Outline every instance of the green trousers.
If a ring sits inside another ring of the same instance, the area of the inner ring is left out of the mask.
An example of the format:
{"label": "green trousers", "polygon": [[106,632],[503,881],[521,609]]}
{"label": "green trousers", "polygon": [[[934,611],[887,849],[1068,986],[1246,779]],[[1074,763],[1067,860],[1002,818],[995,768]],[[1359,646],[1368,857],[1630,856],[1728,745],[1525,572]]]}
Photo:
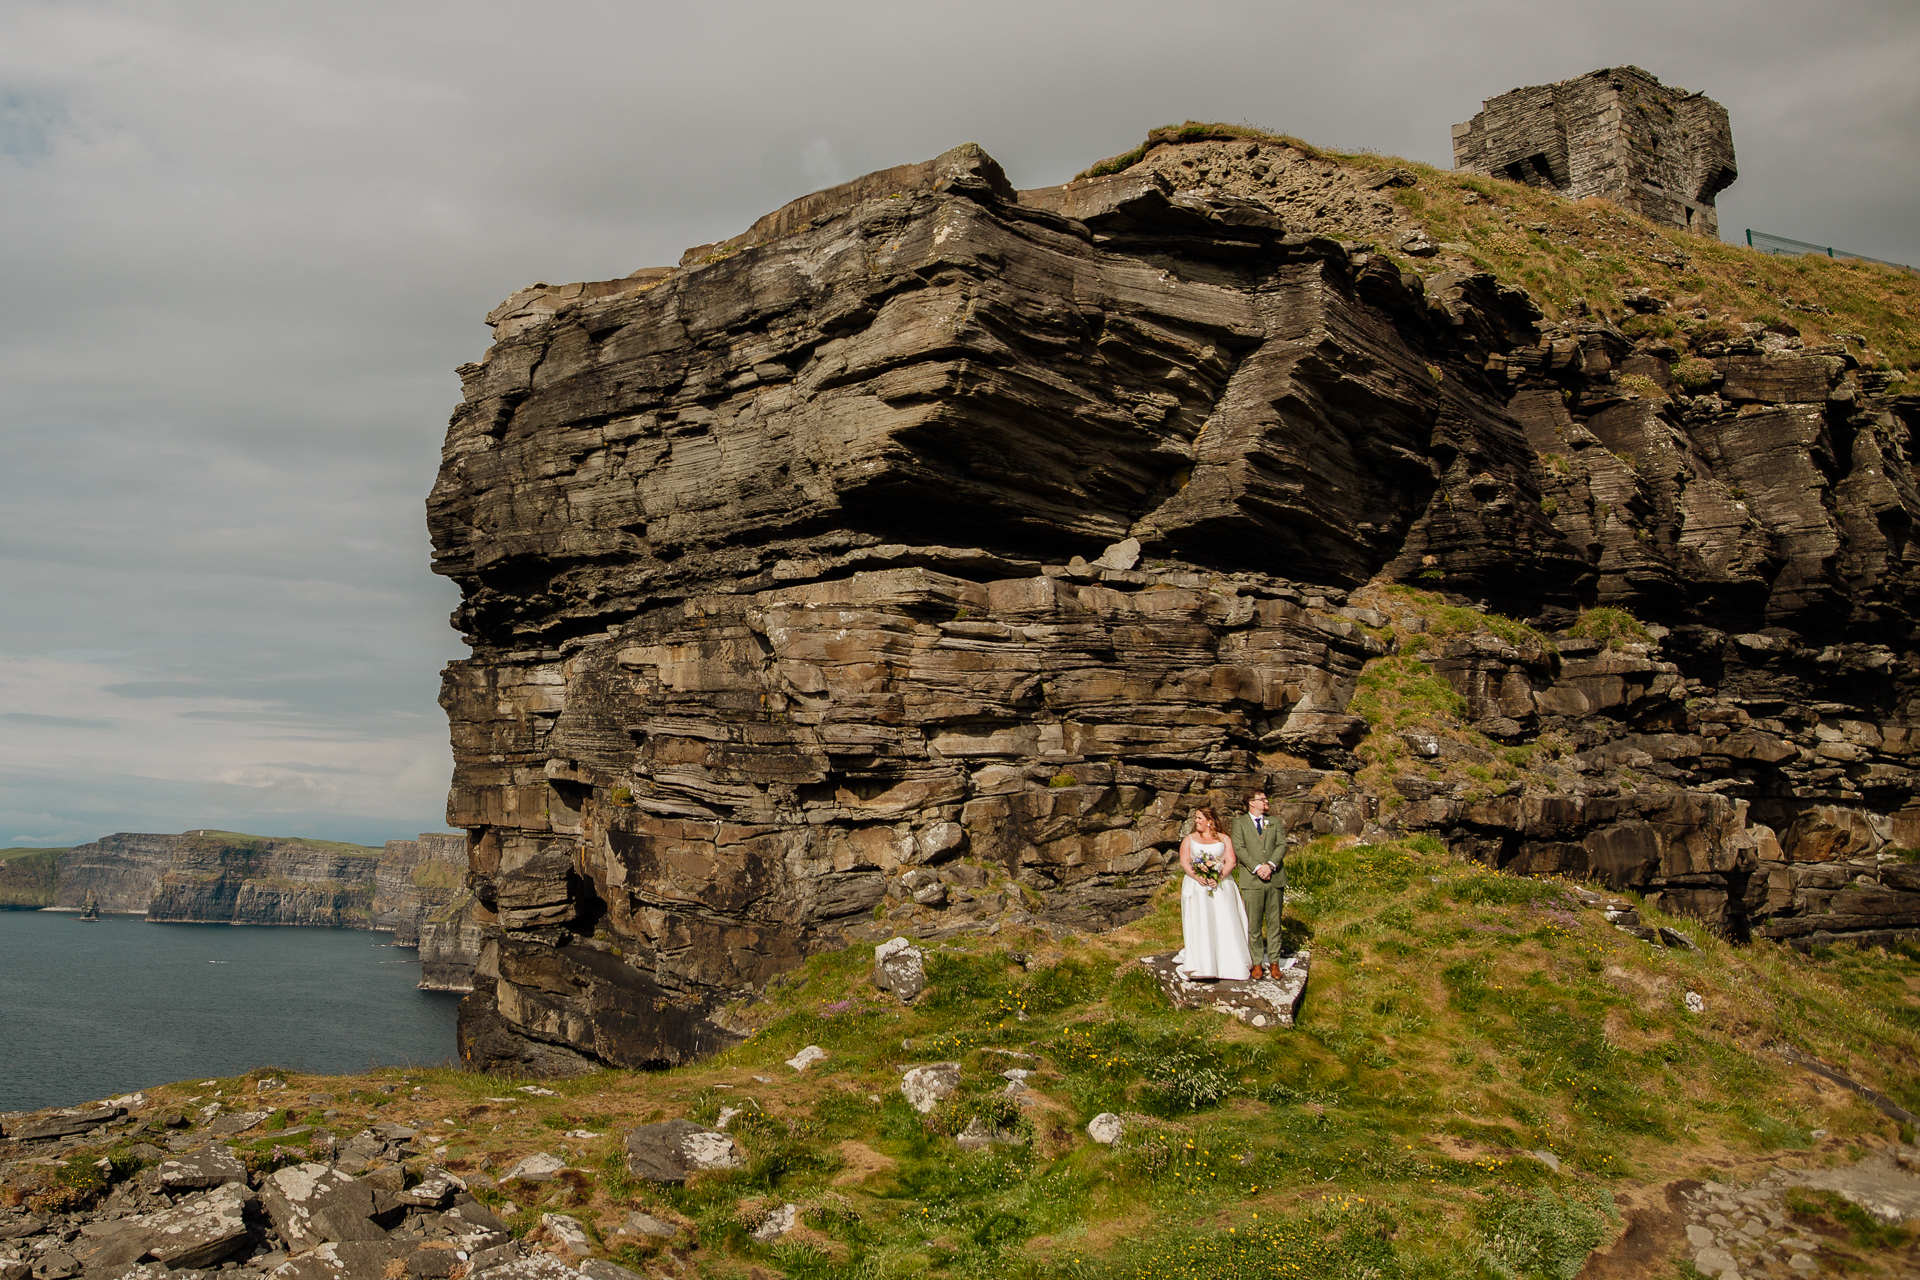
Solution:
{"label": "green trousers", "polygon": [[1262,883],[1254,888],[1241,890],[1241,896],[1247,913],[1249,950],[1253,964],[1276,963],[1284,956],[1282,927],[1285,885]]}

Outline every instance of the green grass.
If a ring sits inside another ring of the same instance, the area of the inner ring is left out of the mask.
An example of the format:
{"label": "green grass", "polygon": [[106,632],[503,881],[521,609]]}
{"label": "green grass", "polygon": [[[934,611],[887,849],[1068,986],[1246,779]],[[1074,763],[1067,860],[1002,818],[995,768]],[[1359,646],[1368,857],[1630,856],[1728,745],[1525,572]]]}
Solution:
{"label": "green grass", "polygon": [[57,855],[68,851],[70,847],[38,847],[34,848],[20,847],[13,847],[0,849],[0,863],[8,862],[16,859],[48,854]]}
{"label": "green grass", "polygon": [[1617,650],[1628,642],[1648,642],[1651,638],[1644,626],[1625,609],[1612,607],[1581,609],[1577,622],[1566,633],[1572,637],[1589,638],[1605,642],[1608,648]]}
{"label": "green grass", "polygon": [[[1141,146],[1088,168],[1080,178],[1123,172],[1159,144],[1250,139],[1290,147],[1304,157],[1324,159],[1361,172],[1404,169],[1416,177],[1416,186],[1390,188],[1389,195],[1443,247],[1443,258],[1402,265],[1425,272],[1464,264],[1526,289],[1551,320],[1577,315],[1582,306],[1604,312],[1628,330],[1666,341],[1675,348],[1675,375],[1691,390],[1703,390],[1711,380],[1696,358],[1700,350],[1731,335],[1740,323],[1791,323],[1809,346],[1839,342],[1867,368],[1904,372],[1920,368],[1920,278],[1896,268],[1850,259],[1777,256],[1655,223],[1600,199],[1573,201],[1523,184],[1448,170],[1393,156],[1318,148],[1283,133],[1248,126],[1190,121],[1153,130]],[[1644,288],[1674,305],[1659,316],[1635,316],[1625,303],[1626,295]],[[1325,226],[1326,232],[1371,240],[1373,228]]]}
{"label": "green grass", "polygon": [[384,852],[384,848],[298,836],[263,836],[223,830],[203,829],[196,833],[202,837],[232,842],[257,844],[272,841],[293,842],[331,850],[354,857],[378,857]]}
{"label": "green grass", "polygon": [[[1134,956],[1176,944],[1178,901],[1171,885],[1147,919],[1112,936],[1058,941],[979,939],[929,951],[930,990],[912,1009],[870,990],[866,948],[815,957],[771,989],[754,1038],[712,1061],[657,1077],[593,1077],[556,1088],[630,1093],[615,1109],[710,1118],[732,1105],[750,1167],[674,1189],[623,1186],[620,1199],[684,1214],[722,1265],[775,1267],[788,1275],[1111,1277],[1568,1275],[1616,1228],[1610,1189],[1626,1180],[1680,1175],[1700,1151],[1750,1153],[1807,1146],[1810,1128],[1880,1131],[1876,1112],[1816,1092],[1761,1044],[1785,1037],[1833,1059],[1855,1044],[1871,1057],[1851,1062],[1897,1096],[1920,1080],[1914,1032],[1871,1010],[1920,972],[1906,955],[1847,955],[1822,964],[1764,944],[1740,951],[1707,939],[1698,955],[1648,947],[1612,929],[1555,883],[1512,878],[1452,858],[1435,842],[1344,847],[1322,840],[1294,856],[1289,923],[1314,945],[1314,983],[1295,1031],[1263,1035],[1216,1015],[1171,1010]],[[950,1104],[923,1118],[900,1099],[896,1064],[957,1059],[966,1084]],[[763,1247],[748,1234],[766,1206],[800,1203],[810,1230],[799,1240]],[[975,1116],[1022,1135],[1025,1145],[965,1154],[950,1139]],[[1128,1137],[1112,1151],[1088,1144],[1080,1130],[1102,1110],[1134,1117]],[[1033,1068],[1044,1108],[1009,1105],[999,1072],[1013,1061]],[[890,1167],[849,1184],[842,1142],[880,1154]],[[800,1081],[780,1061],[809,1042],[833,1055]],[[1708,992],[1709,1016],[1688,1015],[1680,996],[1690,988]],[[764,1094],[711,1085],[770,1075]],[[1522,1153],[1555,1152],[1561,1175]]]}
{"label": "green grass", "polygon": [[[1764,943],[1736,948],[1698,932],[1696,954],[1649,946],[1616,931],[1559,883],[1510,877],[1454,857],[1433,839],[1366,846],[1320,839],[1291,857],[1287,929],[1313,950],[1313,977],[1296,1029],[1263,1033],[1216,1014],[1171,1009],[1137,957],[1178,945],[1178,884],[1170,879],[1143,920],[1107,935],[1059,938],[1015,929],[926,946],[930,988],[912,1008],[872,988],[870,947],[816,955],[734,1013],[756,1031],[740,1046],[690,1067],[545,1082],[553,1097],[520,1093],[521,1082],[444,1068],[392,1069],[336,1081],[273,1069],[151,1091],[169,1106],[215,1093],[254,1100],[257,1080],[278,1074],[290,1087],[265,1105],[331,1093],[339,1132],[391,1118],[430,1132],[456,1173],[498,1172],[522,1154],[574,1145],[581,1173],[564,1183],[481,1190],[524,1234],[548,1211],[571,1212],[613,1246],[612,1228],[633,1208],[690,1223],[698,1246],[675,1245],[703,1275],[1029,1278],[1033,1280],[1197,1280],[1212,1276],[1428,1278],[1573,1275],[1589,1249],[1618,1231],[1611,1194],[1628,1183],[1714,1175],[1782,1149],[1816,1155],[1811,1130],[1828,1129],[1827,1152],[1894,1127],[1851,1093],[1821,1091],[1766,1046],[1788,1042],[1914,1107],[1920,1107],[1920,1033],[1908,1011],[1920,982],[1920,951],[1835,950],[1822,960]],[[617,1138],[632,1125],[682,1116],[711,1124],[727,1106],[748,1167],[665,1188],[626,1175]],[[899,1092],[899,1067],[939,1059],[962,1063],[962,1090],[930,1116],[911,1111]],[[750,1238],[765,1213],[788,1201],[802,1207],[805,1230],[769,1246]],[[953,1137],[977,1117],[1020,1143],[963,1152]],[[1115,1148],[1092,1145],[1083,1126],[1103,1110],[1129,1118]],[[1028,1067],[1036,1106],[1010,1099],[1001,1071]],[[270,1166],[279,1128],[264,1128],[245,1149],[252,1164]],[[783,1062],[808,1043],[831,1056],[800,1075]],[[657,1257],[665,1245],[612,1247],[629,1266]],[[312,1115],[277,1110],[271,1126],[312,1123]],[[1703,994],[1707,1013],[1688,1013],[1685,992]],[[1555,1153],[1559,1174],[1526,1153]]]}
{"label": "green grass", "polygon": [[0,909],[35,909],[53,905],[57,900],[58,876],[57,858],[65,849],[33,849],[16,848],[0,851]]}

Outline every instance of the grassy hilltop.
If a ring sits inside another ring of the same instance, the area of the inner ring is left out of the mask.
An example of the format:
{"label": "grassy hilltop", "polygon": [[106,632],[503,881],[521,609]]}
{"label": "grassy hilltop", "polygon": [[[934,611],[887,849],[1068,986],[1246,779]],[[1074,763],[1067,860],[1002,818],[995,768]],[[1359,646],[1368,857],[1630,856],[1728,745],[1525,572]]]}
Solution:
{"label": "grassy hilltop", "polygon": [[66,848],[0,848],[0,909],[36,909],[53,905],[57,898],[58,871],[57,858]]}
{"label": "grassy hilltop", "polygon": [[[1146,160],[1156,146],[1242,139],[1276,144],[1338,168],[1363,188],[1397,170],[1403,178],[1379,189],[1439,247],[1434,256],[1416,260],[1381,240],[1382,225],[1338,201],[1310,202],[1300,210],[1317,231],[1372,243],[1405,268],[1431,274],[1437,267],[1487,271],[1529,292],[1550,321],[1573,316],[1581,306],[1620,320],[1627,337],[1664,339],[1675,348],[1675,362],[1730,336],[1744,322],[1800,335],[1809,346],[1840,342],[1865,368],[1901,376],[1920,367],[1920,275],[1857,259],[1777,256],[1655,223],[1599,198],[1571,201],[1521,183],[1447,170],[1378,153],[1329,151],[1284,134],[1244,126],[1191,122],[1154,130],[1141,147],[1087,169],[1082,178],[1121,172]],[[1682,316],[1636,315],[1628,300],[1643,290],[1670,303]]]}
{"label": "grassy hilltop", "polygon": [[[696,1066],[654,1073],[603,1072],[528,1095],[513,1081],[439,1068],[344,1078],[290,1077],[288,1098],[331,1092],[341,1135],[385,1118],[419,1127],[520,1232],[537,1232],[541,1212],[567,1211],[592,1227],[610,1256],[644,1271],[711,1276],[1013,1276],[1082,1278],[1573,1276],[1590,1249],[1618,1235],[1625,1211],[1658,1204],[1674,1179],[1747,1180],[1777,1161],[1840,1164],[1904,1135],[1869,1104],[1792,1066],[1771,1047],[1790,1044],[1920,1109],[1920,951],[1802,955],[1770,944],[1733,948],[1678,920],[1701,944],[1696,953],[1654,947],[1619,932],[1560,884],[1500,876],[1423,841],[1366,846],[1319,841],[1294,854],[1289,927],[1313,952],[1313,978],[1296,1030],[1260,1033],[1215,1013],[1170,1010],[1136,957],[1178,945],[1178,886],[1170,882],[1145,920],[1105,936],[978,935],[928,950],[930,988],[912,1008],[871,987],[869,949],[817,956],[740,1013],[759,1029],[744,1045]],[[671,1189],[628,1178],[619,1137],[631,1124],[684,1116],[711,1123],[726,1105],[752,1165]],[[963,1063],[961,1095],[925,1118],[902,1100],[897,1067],[938,1059]],[[488,1186],[515,1158],[539,1149],[565,1155],[578,1170],[553,1183]],[[690,1228],[673,1243],[639,1246],[614,1231],[633,1207]],[[321,1122],[305,1102],[256,1131],[250,1158],[266,1164],[285,1126]],[[966,1153],[952,1139],[976,1116],[1016,1134],[1020,1143]],[[801,1205],[805,1226],[770,1246],[749,1233],[773,1207]],[[1853,1246],[1837,1225],[1834,1249],[1867,1269],[1913,1264],[1913,1253]],[[1127,1136],[1113,1149],[1091,1143],[1083,1126],[1103,1110],[1127,1116]],[[160,1089],[164,1103],[254,1090],[241,1079]],[[1030,1105],[1006,1096],[1002,1070],[1032,1068]],[[831,1055],[802,1074],[783,1063],[809,1043]]]}

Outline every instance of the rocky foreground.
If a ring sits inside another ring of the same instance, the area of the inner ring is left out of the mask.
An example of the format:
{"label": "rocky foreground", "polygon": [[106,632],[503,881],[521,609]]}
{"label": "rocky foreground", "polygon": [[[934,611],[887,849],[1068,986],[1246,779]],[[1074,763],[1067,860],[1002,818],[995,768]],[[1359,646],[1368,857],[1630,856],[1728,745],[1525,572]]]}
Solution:
{"label": "rocky foreground", "polygon": [[468,831],[484,946],[462,1040],[471,1064],[548,1073],[687,1062],[737,1039],[726,1006],[822,950],[903,933],[928,939],[1031,922],[1098,930],[1135,917],[1164,876],[1191,808],[1266,787],[1296,834],[1433,834],[1499,868],[1603,879],[1738,938],[1896,940],[1920,929],[1913,725],[1917,491],[1910,461],[1920,400],[1846,341],[1805,342],[1789,322],[1730,319],[1679,288],[1686,263],[1618,212],[1581,206],[1538,243],[1539,263],[1606,261],[1639,286],[1613,315],[1582,303],[1549,320],[1524,289],[1466,265],[1467,245],[1435,243],[1412,210],[1443,197],[1501,211],[1517,245],[1523,187],[1327,157],[1283,138],[1169,130],[1093,178],[1022,192],[972,146],[799,199],[736,236],[619,279],[521,290],[490,315],[495,345],[466,367],[429,510],[436,567],[463,591],[454,620],[474,651],[443,678],[456,762],[448,822]]}

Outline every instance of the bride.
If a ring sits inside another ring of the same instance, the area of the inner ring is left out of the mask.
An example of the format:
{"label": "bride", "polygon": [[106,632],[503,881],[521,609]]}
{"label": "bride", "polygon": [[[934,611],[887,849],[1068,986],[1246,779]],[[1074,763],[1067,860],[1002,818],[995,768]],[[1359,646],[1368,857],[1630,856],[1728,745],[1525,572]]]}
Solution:
{"label": "bride", "polygon": [[1182,888],[1182,916],[1184,948],[1174,961],[1183,978],[1246,980],[1251,965],[1245,910],[1232,876],[1236,860],[1231,839],[1217,829],[1217,819],[1212,809],[1203,807],[1193,811],[1194,830],[1183,840],[1178,853],[1184,876]]}

